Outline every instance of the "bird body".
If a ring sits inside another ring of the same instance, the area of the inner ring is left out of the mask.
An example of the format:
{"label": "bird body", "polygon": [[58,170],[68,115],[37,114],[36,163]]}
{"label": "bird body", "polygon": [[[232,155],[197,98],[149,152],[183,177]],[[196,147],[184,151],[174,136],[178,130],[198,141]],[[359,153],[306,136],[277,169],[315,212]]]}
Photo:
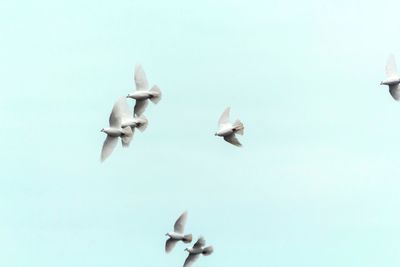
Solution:
{"label": "bird body", "polygon": [[390,78],[381,82],[381,85],[392,85],[399,84],[400,82],[400,78]]}
{"label": "bird body", "polygon": [[103,128],[102,131],[106,133],[108,136],[115,137],[119,137],[123,135],[124,133],[123,129],[122,128],[118,128],[106,127],[108,128]]}
{"label": "bird body", "polygon": [[244,131],[244,127],[243,123],[239,120],[236,120],[233,124],[229,121],[229,117],[230,109],[229,107],[224,110],[224,111],[221,116],[218,123],[219,129],[215,134],[217,136],[223,137],[225,141],[226,141],[236,146],[242,146],[241,144],[236,137],[236,133],[237,134],[243,135]]}
{"label": "bird body", "polygon": [[225,126],[221,126],[223,127],[217,131],[216,135],[218,136],[222,136],[222,137],[230,135],[233,133],[234,133],[234,127],[233,129],[232,125],[223,125]]}
{"label": "bird body", "polygon": [[185,235],[180,233],[172,232],[170,232],[166,234],[168,236],[173,239],[178,240],[183,240],[185,239]]}
{"label": "bird body", "polygon": [[154,92],[148,91],[135,91],[132,93],[128,94],[128,98],[131,98],[137,100],[145,100],[150,99],[158,95]]}

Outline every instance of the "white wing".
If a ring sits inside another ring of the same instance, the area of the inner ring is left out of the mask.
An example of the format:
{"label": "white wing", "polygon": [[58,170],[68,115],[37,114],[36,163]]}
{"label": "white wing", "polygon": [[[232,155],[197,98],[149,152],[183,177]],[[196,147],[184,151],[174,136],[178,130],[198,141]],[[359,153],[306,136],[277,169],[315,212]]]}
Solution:
{"label": "white wing", "polygon": [[398,101],[400,100],[400,91],[399,84],[394,84],[396,85],[389,85],[389,91],[393,98]]}
{"label": "white wing", "polygon": [[166,241],[165,248],[166,253],[169,253],[175,246],[177,242],[177,240],[170,238]]}
{"label": "white wing", "polygon": [[135,70],[135,72],[134,77],[136,86],[136,90],[147,90],[148,88],[148,84],[146,76],[144,71],[141,65],[136,65]]}
{"label": "white wing", "polygon": [[107,136],[103,144],[103,146],[101,154],[101,161],[103,161],[112,153],[116,146],[118,141],[118,138],[116,137]]}
{"label": "white wing", "polygon": [[224,136],[224,140],[236,146],[241,147],[242,145],[238,140],[235,135],[236,134],[230,134],[232,135]]}
{"label": "white wing", "polygon": [[189,254],[184,263],[183,267],[190,267],[198,258],[200,254]]}
{"label": "white wing", "polygon": [[132,118],[132,114],[129,106],[128,105],[127,100],[126,102],[126,97],[124,97],[120,99],[120,103],[121,113],[122,114],[124,118]]}
{"label": "white wing", "polygon": [[193,248],[201,248],[205,246],[206,242],[204,238],[203,237],[199,237],[197,241],[193,246]]}
{"label": "white wing", "polygon": [[184,228],[187,220],[187,212],[185,211],[177,220],[174,225],[174,232],[182,234],[184,232]]}
{"label": "white wing", "polygon": [[116,101],[114,105],[111,113],[109,119],[109,124],[111,127],[118,128],[121,126],[122,119],[124,115],[124,110],[126,107],[124,106],[127,106],[126,99],[125,97],[121,97]]}
{"label": "white wing", "polygon": [[137,117],[138,116],[142,115],[146,108],[148,104],[148,100],[147,99],[145,100],[136,100],[136,103],[134,109],[134,113]]}
{"label": "white wing", "polygon": [[386,74],[388,78],[398,78],[397,71],[397,69],[394,55],[392,54],[390,54],[387,61],[386,68]]}
{"label": "white wing", "polygon": [[227,107],[224,111],[220,117],[219,121],[218,122],[219,127],[220,127],[225,124],[229,124],[230,108],[231,107]]}

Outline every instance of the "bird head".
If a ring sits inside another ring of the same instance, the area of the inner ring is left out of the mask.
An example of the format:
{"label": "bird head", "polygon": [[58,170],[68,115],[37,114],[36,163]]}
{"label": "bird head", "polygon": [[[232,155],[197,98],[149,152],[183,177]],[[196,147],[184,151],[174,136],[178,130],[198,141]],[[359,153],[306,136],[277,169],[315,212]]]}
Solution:
{"label": "bird head", "polygon": [[104,132],[104,128],[102,128],[100,132]]}

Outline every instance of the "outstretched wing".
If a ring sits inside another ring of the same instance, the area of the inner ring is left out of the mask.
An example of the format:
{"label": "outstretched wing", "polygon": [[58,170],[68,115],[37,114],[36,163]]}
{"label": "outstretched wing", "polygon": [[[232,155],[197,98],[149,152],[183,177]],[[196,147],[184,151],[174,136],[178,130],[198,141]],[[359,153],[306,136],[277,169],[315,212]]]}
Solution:
{"label": "outstretched wing", "polygon": [[231,133],[233,134],[226,136],[224,136],[224,140],[236,146],[241,147],[242,145],[238,140],[235,135],[236,134]]}
{"label": "outstretched wing", "polygon": [[167,240],[165,245],[165,249],[166,253],[169,253],[175,246],[177,242],[177,240],[170,238],[168,239]]}
{"label": "outstretched wing", "polygon": [[147,90],[148,88],[148,82],[144,71],[141,65],[136,65],[135,70],[134,78],[136,86],[136,90]]}
{"label": "outstretched wing", "polygon": [[204,247],[206,243],[205,239],[201,236],[202,237],[199,237],[195,244],[194,243],[193,248],[200,248]]}
{"label": "outstretched wing", "polygon": [[116,137],[107,136],[103,144],[101,155],[101,161],[103,161],[112,153],[116,146],[118,141],[118,138]]}
{"label": "outstretched wing", "polygon": [[225,124],[229,124],[230,108],[231,107],[227,107],[224,111],[220,117],[218,122],[218,126],[220,127]]}
{"label": "outstretched wing", "polygon": [[392,54],[390,54],[387,61],[386,68],[386,74],[388,78],[398,78],[397,71],[397,69],[394,55]]}
{"label": "outstretched wing", "polygon": [[389,91],[393,98],[398,101],[400,100],[400,91],[399,84],[394,84],[396,85],[389,85]]}
{"label": "outstretched wing", "polygon": [[189,254],[184,263],[183,267],[190,267],[198,258],[200,254]]}
{"label": "outstretched wing", "polygon": [[112,111],[109,118],[109,125],[112,127],[118,128],[121,126],[122,118],[125,116],[124,111],[127,107],[126,98],[124,97],[120,97],[115,103],[113,107]]}
{"label": "outstretched wing", "polygon": [[184,232],[184,228],[187,220],[187,212],[185,211],[177,220],[174,225],[174,232],[182,234]]}
{"label": "outstretched wing", "polygon": [[147,99],[145,100],[136,100],[136,103],[134,109],[134,115],[138,116],[142,115],[146,108],[148,104],[148,100]]}

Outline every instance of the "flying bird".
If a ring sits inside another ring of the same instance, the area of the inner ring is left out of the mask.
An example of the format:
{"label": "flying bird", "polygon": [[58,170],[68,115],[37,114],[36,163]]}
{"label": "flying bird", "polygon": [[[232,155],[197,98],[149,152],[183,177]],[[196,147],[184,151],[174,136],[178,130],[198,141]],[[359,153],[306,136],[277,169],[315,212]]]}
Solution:
{"label": "flying bird", "polygon": [[126,102],[126,98],[122,98],[121,101],[120,105],[122,113],[121,128],[130,127],[132,131],[132,136],[136,127],[138,129],[142,132],[146,129],[148,125],[148,121],[146,117],[143,114],[139,116],[134,116],[129,109],[129,107],[127,103]]}
{"label": "flying bird", "polygon": [[243,135],[244,131],[244,127],[243,123],[239,120],[237,120],[232,124],[229,120],[230,107],[227,107],[222,114],[218,122],[219,129],[215,134],[216,136],[220,136],[224,138],[224,140],[234,145],[239,147],[243,145],[239,141],[236,137],[236,133],[242,135]]}
{"label": "flying bird", "polygon": [[122,147],[127,147],[132,139],[133,133],[131,127],[127,126],[123,127],[122,124],[123,119],[126,115],[125,111],[126,99],[123,97],[117,100],[113,107],[112,111],[109,118],[109,127],[103,129],[100,131],[108,134],[103,144],[101,155],[101,160],[102,162],[112,153],[116,146],[118,141],[118,137],[121,137]]}
{"label": "flying bird", "polygon": [[400,78],[398,74],[397,73],[397,69],[395,59],[393,54],[390,54],[387,61],[386,68],[385,67],[387,79],[381,82],[381,85],[388,85],[389,87],[389,91],[393,98],[398,101],[400,100],[400,90],[399,86],[400,82]]}
{"label": "flying bird", "polygon": [[161,92],[157,85],[155,85],[148,91],[148,82],[144,71],[141,65],[137,65],[135,68],[134,80],[135,78],[136,91],[127,95],[127,98],[131,98],[136,100],[134,108],[134,114],[138,116],[142,115],[146,108],[148,104],[148,100],[149,100],[156,104],[161,100]]}
{"label": "flying bird", "polygon": [[206,242],[205,241],[203,237],[200,237],[197,241],[193,246],[192,248],[187,248],[184,250],[189,252],[189,254],[184,263],[183,267],[189,267],[197,260],[200,255],[201,254],[205,256],[211,255],[213,252],[214,251],[212,246],[205,247]]}
{"label": "flying bird", "polygon": [[192,240],[192,235],[190,234],[185,235],[184,232],[185,225],[187,220],[187,212],[184,212],[177,220],[174,225],[174,231],[166,234],[169,238],[166,242],[165,247],[165,251],[168,253],[173,249],[178,241],[182,241],[185,243],[190,243]]}

